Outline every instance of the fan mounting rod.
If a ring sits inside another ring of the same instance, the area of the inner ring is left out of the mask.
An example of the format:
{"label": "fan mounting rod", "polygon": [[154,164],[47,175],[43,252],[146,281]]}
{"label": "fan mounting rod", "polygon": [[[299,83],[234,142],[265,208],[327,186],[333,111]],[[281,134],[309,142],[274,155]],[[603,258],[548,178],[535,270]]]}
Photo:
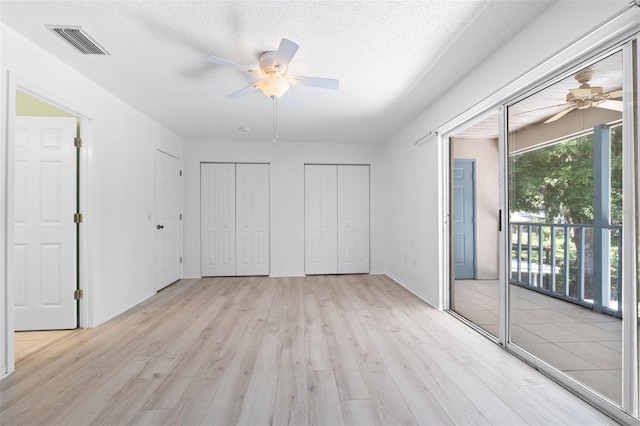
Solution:
{"label": "fan mounting rod", "polygon": [[580,83],[582,84],[587,83],[592,79],[594,74],[594,70],[591,68],[587,68],[577,73],[574,78]]}

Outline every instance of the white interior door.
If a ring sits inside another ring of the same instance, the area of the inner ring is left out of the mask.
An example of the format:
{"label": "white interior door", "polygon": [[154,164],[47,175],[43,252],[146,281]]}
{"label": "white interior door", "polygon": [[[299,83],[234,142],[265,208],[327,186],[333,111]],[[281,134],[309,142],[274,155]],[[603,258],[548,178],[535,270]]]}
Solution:
{"label": "white interior door", "polygon": [[338,234],[337,254],[338,262],[338,273],[369,273],[369,166],[347,166],[339,165],[338,170],[338,220],[337,224]]}
{"label": "white interior door", "polygon": [[305,273],[309,275],[314,274],[335,274],[338,270],[337,263],[337,165],[305,165]]}
{"label": "white interior door", "polygon": [[270,271],[269,251],[269,164],[236,164],[236,275],[268,275]]}
{"label": "white interior door", "polygon": [[182,274],[181,261],[182,252],[181,235],[181,179],[180,160],[157,149],[155,157],[155,203],[156,231],[155,242],[156,248],[155,261],[156,265],[155,288],[159,290],[180,279]]}
{"label": "white interior door", "polygon": [[76,235],[74,219],[76,204],[76,169],[74,139],[76,132],[76,119],[68,117],[16,117],[15,144],[14,280],[15,286],[14,309],[16,330],[70,329],[77,327],[75,293],[76,283],[75,268],[76,260]]}
{"label": "white interior door", "polygon": [[202,163],[201,169],[201,276],[232,276],[236,275],[235,222],[235,164],[224,164]]}

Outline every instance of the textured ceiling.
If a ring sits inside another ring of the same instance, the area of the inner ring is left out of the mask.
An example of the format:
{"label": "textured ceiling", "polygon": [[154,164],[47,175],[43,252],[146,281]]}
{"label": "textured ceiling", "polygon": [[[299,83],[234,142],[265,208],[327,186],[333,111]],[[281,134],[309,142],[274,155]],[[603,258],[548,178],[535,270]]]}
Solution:
{"label": "textured ceiling", "polygon": [[[413,118],[508,40],[519,30],[554,2],[538,0],[387,1],[268,1],[128,1],[0,2],[0,18],[4,23],[186,140],[270,140],[272,129],[272,101],[258,91],[237,100],[228,100],[226,95],[256,82],[256,76],[204,61],[204,56],[210,54],[255,68],[262,51],[277,50],[281,38],[288,38],[301,46],[289,67],[289,74],[340,79],[340,87],[337,91],[295,86],[279,101],[278,116],[279,140],[283,142],[385,142]],[[81,25],[110,52],[112,56],[84,56],[75,51],[44,26],[49,24]]]}

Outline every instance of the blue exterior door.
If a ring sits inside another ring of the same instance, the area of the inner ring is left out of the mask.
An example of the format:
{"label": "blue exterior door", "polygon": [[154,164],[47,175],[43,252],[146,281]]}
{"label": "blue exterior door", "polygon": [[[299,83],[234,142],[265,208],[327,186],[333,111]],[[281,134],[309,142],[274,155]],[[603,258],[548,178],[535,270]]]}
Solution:
{"label": "blue exterior door", "polygon": [[475,279],[476,275],[476,260],[475,237],[476,233],[475,224],[475,160],[454,160],[453,179],[453,218],[454,236],[453,241],[454,247],[455,269],[455,279]]}

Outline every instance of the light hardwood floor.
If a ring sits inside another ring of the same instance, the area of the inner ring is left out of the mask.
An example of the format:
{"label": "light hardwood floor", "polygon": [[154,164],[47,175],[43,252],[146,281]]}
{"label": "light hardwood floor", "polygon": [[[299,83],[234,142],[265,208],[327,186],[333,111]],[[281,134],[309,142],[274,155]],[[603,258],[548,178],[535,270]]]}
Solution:
{"label": "light hardwood floor", "polygon": [[15,359],[15,363],[18,364],[27,358],[55,343],[60,340],[66,339],[69,336],[77,332],[75,330],[49,330],[47,331],[26,331],[13,333],[15,337],[14,340],[15,348],[14,353]]}
{"label": "light hardwood floor", "polygon": [[0,382],[0,422],[7,425],[140,424],[275,425],[478,424],[614,424],[613,421],[446,313],[435,310],[385,276],[350,275],[297,278],[220,278],[179,281],[145,302],[96,329],[80,330],[21,361],[15,373]]}

